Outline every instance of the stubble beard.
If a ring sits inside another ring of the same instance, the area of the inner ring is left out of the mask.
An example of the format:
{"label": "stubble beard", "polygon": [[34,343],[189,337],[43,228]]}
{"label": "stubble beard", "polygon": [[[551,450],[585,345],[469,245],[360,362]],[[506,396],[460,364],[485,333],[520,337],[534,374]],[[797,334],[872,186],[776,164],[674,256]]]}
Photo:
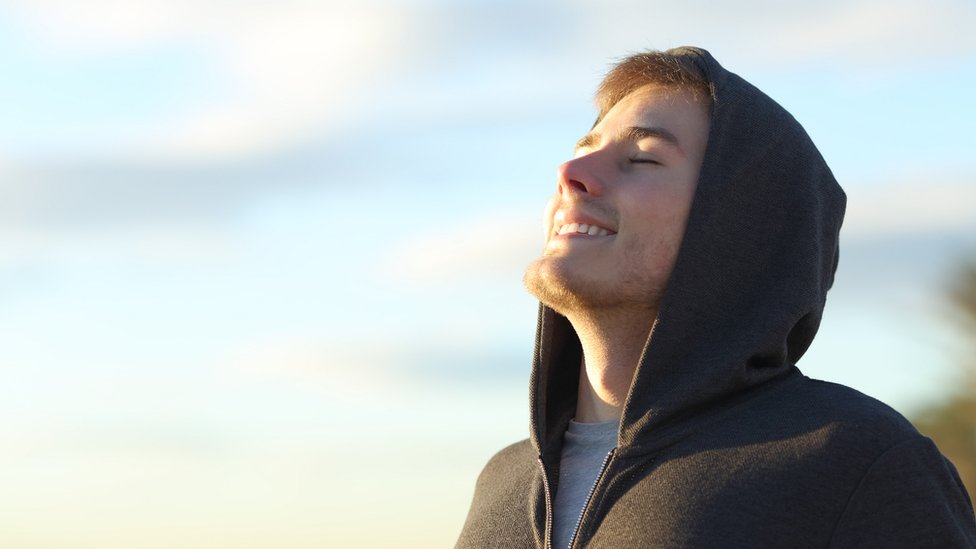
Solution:
{"label": "stubble beard", "polygon": [[640,262],[631,263],[623,267],[623,271],[615,283],[574,272],[568,258],[545,255],[529,265],[523,279],[524,284],[528,291],[542,303],[560,314],[569,318],[576,316],[600,316],[617,311],[642,312],[656,314],[663,292],[663,285],[655,284]]}
{"label": "stubble beard", "polygon": [[530,264],[523,278],[523,282],[527,290],[543,304],[564,316],[571,316],[573,311],[584,309],[588,300],[583,297],[583,292],[578,288],[581,284],[572,284],[565,273],[561,273],[557,266],[552,265],[552,258],[542,257]]}

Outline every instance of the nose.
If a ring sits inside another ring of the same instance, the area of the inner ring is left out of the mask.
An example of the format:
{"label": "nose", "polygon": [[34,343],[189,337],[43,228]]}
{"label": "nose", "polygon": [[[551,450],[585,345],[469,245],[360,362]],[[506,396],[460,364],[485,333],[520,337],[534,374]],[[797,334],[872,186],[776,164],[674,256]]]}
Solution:
{"label": "nose", "polygon": [[604,187],[598,174],[599,160],[596,153],[590,153],[565,162],[557,168],[557,185],[559,194],[564,196],[570,194],[588,195],[592,197],[597,197],[602,194]]}

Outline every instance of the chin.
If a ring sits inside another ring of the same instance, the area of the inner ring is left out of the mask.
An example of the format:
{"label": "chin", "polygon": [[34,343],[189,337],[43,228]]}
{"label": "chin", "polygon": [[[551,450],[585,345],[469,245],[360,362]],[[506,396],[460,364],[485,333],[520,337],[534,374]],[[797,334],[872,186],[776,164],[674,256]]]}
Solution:
{"label": "chin", "polygon": [[564,316],[571,317],[574,312],[590,312],[616,310],[657,310],[664,292],[664,284],[656,284],[652,277],[638,271],[623,279],[611,280],[602,280],[589,278],[574,270],[561,258],[543,256],[529,265],[523,279],[526,289],[542,303]]}
{"label": "chin", "polygon": [[569,316],[572,311],[587,307],[588,295],[595,285],[583,282],[576,277],[570,277],[558,262],[552,258],[542,257],[530,264],[523,278],[523,282],[527,290],[542,303],[564,316]]}

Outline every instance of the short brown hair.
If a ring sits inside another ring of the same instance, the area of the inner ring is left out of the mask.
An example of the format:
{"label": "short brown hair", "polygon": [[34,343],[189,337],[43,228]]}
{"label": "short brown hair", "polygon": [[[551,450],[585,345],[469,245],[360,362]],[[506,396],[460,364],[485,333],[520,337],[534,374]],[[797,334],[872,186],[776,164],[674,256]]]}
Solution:
{"label": "short brown hair", "polygon": [[648,51],[629,56],[621,60],[607,73],[596,92],[595,101],[598,112],[597,121],[601,120],[615,104],[631,93],[644,86],[654,84],[677,90],[689,91],[701,99],[711,102],[713,92],[711,84],[700,67],[686,54],[682,55],[668,51]]}

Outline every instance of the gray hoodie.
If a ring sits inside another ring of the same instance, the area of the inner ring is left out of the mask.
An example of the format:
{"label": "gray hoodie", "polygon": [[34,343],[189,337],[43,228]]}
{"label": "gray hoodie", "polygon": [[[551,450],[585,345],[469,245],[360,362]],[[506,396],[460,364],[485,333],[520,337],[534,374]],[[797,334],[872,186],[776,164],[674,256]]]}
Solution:
{"label": "gray hoodie", "polygon": [[[621,417],[617,448],[609,455],[580,518],[571,547],[614,548],[663,547],[976,547],[976,525],[972,504],[952,464],[902,416],[884,404],[844,386],[808,379],[795,366],[817,332],[838,259],[838,239],[846,197],[803,128],[779,105],[743,79],[725,70],[704,49],[680,48],[670,52],[690,56],[712,84],[713,105],[708,143],[684,239],[654,326],[643,353]],[[474,500],[457,544],[459,548],[547,547],[563,434],[575,412],[581,347],[567,319],[540,305],[530,390],[531,438],[503,449],[490,460],[478,479]]]}

